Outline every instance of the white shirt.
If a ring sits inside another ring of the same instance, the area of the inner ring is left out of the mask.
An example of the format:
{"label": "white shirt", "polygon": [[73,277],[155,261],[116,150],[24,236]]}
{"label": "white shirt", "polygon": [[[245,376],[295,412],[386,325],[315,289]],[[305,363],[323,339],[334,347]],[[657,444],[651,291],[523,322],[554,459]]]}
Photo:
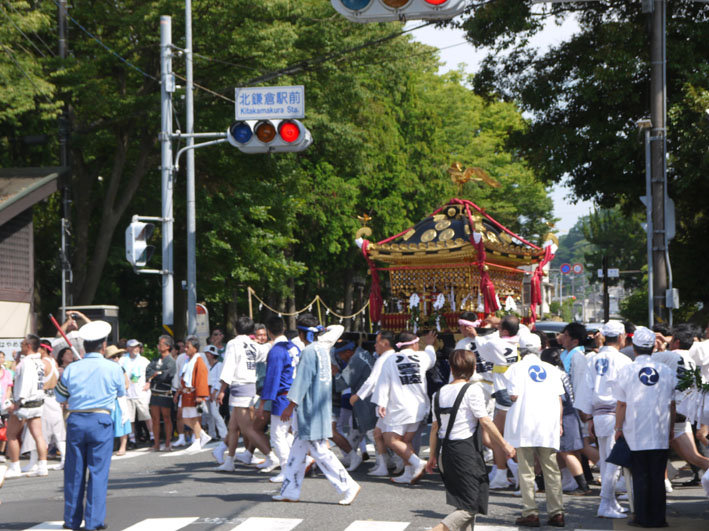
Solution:
{"label": "white shirt", "polygon": [[125,354],[119,361],[120,365],[125,370],[130,382],[129,387],[126,392],[127,399],[146,399],[150,397],[150,390],[144,390],[146,380],[146,369],[149,364],[149,360],[138,353],[135,358],[131,358],[130,354]]}
{"label": "white shirt", "polygon": [[182,370],[184,366],[188,361],[189,358],[185,352],[178,354],[176,361],[176,370],[174,378],[173,376],[172,387],[174,391],[180,388],[182,375]]}
{"label": "white shirt", "polygon": [[[469,381],[474,382],[485,380],[488,382],[493,382],[492,369],[492,364],[482,359],[477,349],[475,341],[475,337],[464,337],[456,343],[455,350],[469,350],[476,354],[476,368],[475,372]],[[449,378],[449,384],[453,379],[452,371]]]}
{"label": "white shirt", "polygon": [[[459,408],[448,440],[461,440],[469,438],[474,434],[478,424],[478,418],[488,417],[483,391],[479,384],[473,384],[467,389]],[[444,385],[434,396],[431,404],[435,403],[435,396],[439,395],[439,407],[444,408],[452,407],[465,382]],[[450,414],[441,413],[441,420],[438,434],[441,439],[446,435]]]}
{"label": "white shirt", "polygon": [[236,385],[253,384],[257,381],[256,368],[256,363],[266,361],[268,352],[270,345],[266,344],[265,347],[258,344],[246,335],[239,335],[227,343],[222,370],[220,374],[220,380],[230,385]]}
{"label": "white shirt", "polygon": [[500,368],[500,373],[493,369],[493,384],[495,393],[506,388],[505,369],[518,361],[518,350],[519,336],[501,338],[498,331],[485,336],[476,336],[475,342],[479,356],[485,361],[489,362]]}
{"label": "white shirt", "polygon": [[222,362],[217,361],[211,368],[207,362],[207,366],[209,371],[208,376],[208,384],[211,390],[220,389],[221,384],[220,381],[220,377],[223,365]]}
{"label": "white shirt", "polygon": [[626,365],[620,370],[617,378],[614,382],[614,395],[617,400],[627,404],[623,427],[623,434],[631,450],[636,451],[660,449],[667,449],[669,445],[670,406],[673,399],[676,382],[675,373],[666,365],[653,359],[648,355],[639,355],[632,364]]}
{"label": "white shirt", "polygon": [[374,365],[370,374],[357,392],[358,397],[363,400],[369,396],[374,390],[381,374],[382,368],[388,358],[395,354],[395,350],[391,349],[381,354],[375,361]]}
{"label": "white shirt", "polygon": [[518,396],[507,413],[504,432],[505,438],[513,447],[541,447],[559,450],[560,440],[561,396],[565,393],[559,369],[543,361],[535,354],[527,354],[522,360],[510,366],[504,375],[509,396]]}
{"label": "white shirt", "polygon": [[583,393],[589,393],[589,398],[579,409],[588,414],[614,414],[617,401],[614,395],[612,382],[617,379],[618,373],[623,367],[632,363],[628,357],[621,353],[613,346],[604,346],[597,353],[587,356],[588,369],[586,373],[586,384],[578,389],[574,388],[574,394]]}
{"label": "white shirt", "polygon": [[709,340],[699,341],[694,343],[687,353],[688,358],[692,360],[700,369],[704,382],[709,382]]}
{"label": "white shirt", "polygon": [[419,422],[425,418],[429,410],[429,399],[428,399],[425,373],[435,364],[436,358],[435,350],[431,346],[427,346],[424,351],[415,351],[411,349],[405,349],[395,353],[385,361],[371,401],[386,409],[385,422],[390,425],[404,425]]}
{"label": "white shirt", "polygon": [[[690,359],[686,350],[675,350],[673,351],[667,350],[654,352],[651,357],[655,361],[663,363],[669,367],[674,373],[678,383],[680,379],[686,371],[692,371],[696,368],[694,362]],[[675,390],[674,400],[678,403],[680,403],[688,391],[683,391]]]}
{"label": "white shirt", "polygon": [[16,402],[25,401],[32,401],[45,398],[43,387],[45,376],[44,364],[41,362],[41,353],[32,353],[23,357],[20,362],[16,367],[15,380],[13,387],[13,400]]}

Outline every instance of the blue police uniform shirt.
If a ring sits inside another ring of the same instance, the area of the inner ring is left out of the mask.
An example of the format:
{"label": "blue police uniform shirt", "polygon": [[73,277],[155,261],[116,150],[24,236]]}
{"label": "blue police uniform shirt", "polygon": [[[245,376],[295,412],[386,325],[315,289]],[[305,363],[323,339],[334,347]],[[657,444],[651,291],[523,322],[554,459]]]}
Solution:
{"label": "blue police uniform shirt", "polygon": [[69,364],[65,369],[55,389],[57,402],[67,402],[69,410],[104,409],[114,411],[116,398],[125,395],[125,382],[123,372],[118,364],[104,358],[100,353],[89,353],[82,359]]}
{"label": "blue police uniform shirt", "polygon": [[277,340],[269,352],[266,367],[266,373],[261,394],[261,400],[272,400],[272,414],[280,415],[290,402],[286,396],[293,382],[293,376],[294,368],[297,363],[300,351],[297,346],[283,337],[283,341]]}

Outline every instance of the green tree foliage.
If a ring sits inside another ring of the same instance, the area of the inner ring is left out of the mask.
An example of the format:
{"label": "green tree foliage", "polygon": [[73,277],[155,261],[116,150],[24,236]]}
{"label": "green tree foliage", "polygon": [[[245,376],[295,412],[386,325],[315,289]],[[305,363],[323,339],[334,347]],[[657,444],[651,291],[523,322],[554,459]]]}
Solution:
{"label": "green tree foliage", "polygon": [[[523,133],[528,128],[514,104],[484,100],[471,92],[461,72],[439,76],[436,50],[412,41],[400,24],[352,24],[335,14],[328,3],[317,0],[255,2],[248,0],[217,2],[193,1],[196,131],[224,131],[232,120],[234,86],[303,84],[306,89],[306,123],[315,140],[303,153],[246,155],[224,145],[196,151],[198,299],[208,302],[213,323],[225,324],[237,312],[244,312],[247,285],[266,296],[270,304],[284,308],[308,300],[317,292],[334,305],[355,306],[352,278],[365,276],[366,265],[353,241],[360,214],[370,215],[375,240],[408,227],[458,193],[445,169],[454,161],[482,167],[503,185],[499,190],[468,183],[461,192],[527,238],[539,241],[552,221],[550,198],[522,156],[505,148],[511,135]],[[155,333],[160,323],[160,278],[135,275],[123,258],[123,229],[133,214],[160,215],[159,131],[159,15],[172,15],[174,45],[183,46],[183,6],[180,2],[76,2],[70,16],[128,62],[122,62],[71,21],[70,57],[47,75],[69,106],[72,129],[75,302],[120,304],[122,313],[122,336]],[[48,240],[39,257],[48,268],[42,292],[42,311],[55,311],[58,299],[57,247],[59,204],[54,197],[36,223]],[[177,287],[185,276],[184,169],[175,181],[175,262]],[[38,131],[53,135],[54,121],[34,121],[25,113],[20,117]],[[23,160],[23,164],[47,164],[54,160],[45,149]],[[175,127],[180,129],[185,106],[179,90],[175,96]],[[177,292],[176,319],[184,319],[184,292]],[[184,76],[184,61],[176,55],[172,61],[179,80]],[[159,268],[159,251],[151,265]]]}
{"label": "green tree foliage", "polygon": [[[529,0],[492,0],[474,2],[470,17],[463,24],[471,43],[493,47],[474,81],[476,91],[480,94],[517,102],[531,117],[530,127],[514,137],[511,146],[521,151],[541,178],[547,182],[567,180],[578,197],[595,200],[603,209],[622,204],[624,212],[643,210],[637,197],[644,194],[644,153],[642,139],[633,123],[649,114],[649,16],[641,12],[642,2],[617,1],[534,4]],[[709,287],[704,280],[709,273],[707,263],[695,260],[709,226],[705,198],[709,192],[708,165],[709,124],[705,115],[709,85],[709,49],[705,44],[709,37],[709,6],[705,3],[686,1],[667,1],[667,45],[669,192],[677,207],[677,235],[670,248],[675,284],[686,299],[709,302]],[[560,21],[572,16],[577,18],[581,31],[543,54],[529,46],[529,40],[550,19]]]}
{"label": "green tree foliage", "polygon": [[626,215],[617,209],[596,210],[589,215],[583,227],[585,237],[593,246],[584,253],[586,265],[590,271],[590,279],[593,283],[601,281],[595,273],[603,267],[603,257],[607,256],[609,268],[617,268],[623,271],[638,271],[638,273],[625,274],[620,278],[609,278],[609,285],[617,285],[621,280],[626,288],[637,288],[641,283],[640,268],[647,263],[647,257],[646,234],[636,216]]}

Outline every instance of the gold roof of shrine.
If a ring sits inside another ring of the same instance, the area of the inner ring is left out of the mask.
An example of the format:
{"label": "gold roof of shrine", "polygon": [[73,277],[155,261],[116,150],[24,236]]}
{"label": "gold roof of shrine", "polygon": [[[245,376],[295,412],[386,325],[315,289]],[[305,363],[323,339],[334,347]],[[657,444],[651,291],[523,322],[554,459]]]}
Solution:
{"label": "gold roof of shrine", "polygon": [[[477,252],[470,241],[471,229],[466,210],[464,205],[450,203],[435,214],[426,217],[409,230],[390,241],[385,243],[370,242],[367,248],[367,254],[371,259],[393,265],[427,265],[468,263],[477,261]],[[531,264],[539,261],[543,253],[543,249],[535,249],[492,221],[484,214],[477,211],[471,211],[475,231],[481,233],[487,254],[486,263],[514,267]]]}

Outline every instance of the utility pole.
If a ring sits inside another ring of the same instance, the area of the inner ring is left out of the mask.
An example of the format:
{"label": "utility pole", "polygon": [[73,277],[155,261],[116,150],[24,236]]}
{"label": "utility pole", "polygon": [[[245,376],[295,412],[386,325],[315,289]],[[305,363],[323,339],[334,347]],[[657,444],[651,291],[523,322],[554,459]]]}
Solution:
{"label": "utility pole", "polygon": [[172,54],[171,17],[161,15],[160,22],[161,100],[161,132],[160,137],[161,153],[162,255],[162,320],[163,326],[170,326],[174,324],[174,284],[173,261],[173,186],[174,182],[173,173],[172,148],[172,94],[175,89],[175,79],[172,70]]}
{"label": "utility pole", "polygon": [[[70,194],[70,174],[65,173],[62,177],[62,208],[61,231],[61,253],[60,257],[62,272],[61,290],[62,296],[61,319],[63,323],[66,319],[66,307],[72,305],[71,285],[73,281],[73,275],[69,258],[69,243],[68,238],[70,231],[71,199]],[[68,106],[65,102],[61,114],[58,120],[60,152],[60,167],[70,168],[69,143],[69,129]],[[67,16],[67,0],[59,0],[58,9],[58,29],[59,35],[58,46],[59,56],[62,61],[67,57],[68,39]]]}
{"label": "utility pole", "polygon": [[663,323],[668,322],[669,316],[666,304],[666,295],[668,287],[667,239],[665,214],[666,184],[666,65],[665,49],[666,0],[654,0],[651,27],[651,82],[650,101],[652,126],[651,135],[651,185],[652,225],[653,303],[654,322]]}
{"label": "utility pole", "polygon": [[185,103],[186,107],[186,131],[187,135],[186,142],[186,189],[187,227],[187,307],[188,311],[187,330],[188,336],[196,333],[196,222],[195,187],[194,136],[194,111],[193,88],[193,62],[191,0],[185,0],[185,33],[186,87]]}

